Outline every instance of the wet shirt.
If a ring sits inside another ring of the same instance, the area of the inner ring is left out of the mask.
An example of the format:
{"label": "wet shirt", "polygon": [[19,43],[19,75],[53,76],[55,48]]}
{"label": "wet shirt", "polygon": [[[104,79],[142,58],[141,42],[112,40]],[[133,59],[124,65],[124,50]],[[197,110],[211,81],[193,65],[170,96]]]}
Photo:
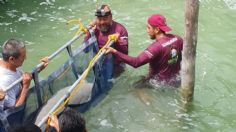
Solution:
{"label": "wet shirt", "polygon": [[169,35],[165,36],[161,38],[157,41],[148,46],[143,52],[136,57],[131,57],[121,53],[117,51],[115,54],[117,57],[121,58],[121,60],[130,65],[136,68],[143,65],[147,63],[149,63],[149,73],[147,77],[147,79],[149,79],[154,78],[160,81],[169,81],[173,78],[174,78],[179,74],[180,68],[180,63],[182,59],[182,55],[183,41],[179,36],[169,34]]}
{"label": "wet shirt", "polygon": [[[113,20],[111,27],[110,27],[108,32],[104,33],[96,29],[95,32],[95,34],[97,38],[99,48],[101,48],[105,45],[108,40],[108,36],[112,34],[119,33],[120,35],[120,40],[119,38],[118,42],[114,43],[112,47],[114,47],[114,48],[122,53],[127,55],[128,53],[128,35],[127,31],[124,26],[121,25],[121,24],[114,21]],[[115,73],[118,73],[123,70],[124,64],[123,65],[120,59],[114,56],[114,62],[113,60],[114,66],[113,64]]]}

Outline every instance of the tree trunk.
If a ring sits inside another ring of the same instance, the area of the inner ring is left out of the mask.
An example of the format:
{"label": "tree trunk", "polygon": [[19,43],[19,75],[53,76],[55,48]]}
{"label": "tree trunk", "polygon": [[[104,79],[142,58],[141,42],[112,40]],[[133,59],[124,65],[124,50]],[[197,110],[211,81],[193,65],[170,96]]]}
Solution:
{"label": "tree trunk", "polygon": [[199,0],[186,0],[185,3],[185,33],[183,50],[182,61],[182,66],[181,70],[182,74],[181,79],[182,80],[181,85],[181,93],[183,101],[186,102],[192,101],[193,97],[195,80],[195,66],[196,50],[197,42],[198,24],[198,20],[199,4]]}

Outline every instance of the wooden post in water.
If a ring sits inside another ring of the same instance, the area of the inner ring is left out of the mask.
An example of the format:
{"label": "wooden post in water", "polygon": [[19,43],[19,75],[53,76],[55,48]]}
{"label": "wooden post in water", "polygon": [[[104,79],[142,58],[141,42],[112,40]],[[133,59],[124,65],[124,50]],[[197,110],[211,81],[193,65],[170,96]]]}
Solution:
{"label": "wooden post in water", "polygon": [[197,44],[198,24],[198,20],[199,4],[199,0],[185,0],[185,33],[183,51],[182,57],[181,78],[181,93],[183,101],[186,102],[192,101],[193,97],[195,80],[195,68],[196,48]]}

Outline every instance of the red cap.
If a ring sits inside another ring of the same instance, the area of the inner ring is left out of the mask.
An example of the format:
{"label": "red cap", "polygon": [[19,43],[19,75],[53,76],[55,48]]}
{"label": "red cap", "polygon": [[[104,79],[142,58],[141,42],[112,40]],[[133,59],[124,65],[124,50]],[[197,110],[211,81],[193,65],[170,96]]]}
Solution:
{"label": "red cap", "polygon": [[171,31],[171,28],[167,26],[165,17],[159,14],[155,14],[151,15],[148,19],[148,23],[152,26],[154,26],[160,28],[162,31],[167,32]]}

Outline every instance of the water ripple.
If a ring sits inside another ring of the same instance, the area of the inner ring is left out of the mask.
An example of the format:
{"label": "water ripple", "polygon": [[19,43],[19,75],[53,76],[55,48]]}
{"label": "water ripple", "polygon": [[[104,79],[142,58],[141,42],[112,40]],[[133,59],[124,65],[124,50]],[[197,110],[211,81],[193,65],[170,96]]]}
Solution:
{"label": "water ripple", "polygon": [[236,0],[224,0],[225,4],[227,5],[229,9],[236,10]]}
{"label": "water ripple", "polygon": [[30,17],[25,13],[24,14],[23,12],[21,17],[19,17],[18,21],[22,21],[31,22],[33,20],[34,21],[38,20],[36,18]]}
{"label": "water ripple", "polygon": [[44,1],[46,2],[42,2],[38,5],[44,5],[49,6],[50,5],[54,5],[55,0],[52,0],[52,2],[49,0]]}
{"label": "water ripple", "polygon": [[4,23],[0,23],[0,26],[7,26],[12,24],[13,23],[2,22]]}
{"label": "water ripple", "polygon": [[9,10],[11,11],[6,11],[6,14],[12,18],[14,18],[18,16],[14,13],[20,12],[16,10]]}

